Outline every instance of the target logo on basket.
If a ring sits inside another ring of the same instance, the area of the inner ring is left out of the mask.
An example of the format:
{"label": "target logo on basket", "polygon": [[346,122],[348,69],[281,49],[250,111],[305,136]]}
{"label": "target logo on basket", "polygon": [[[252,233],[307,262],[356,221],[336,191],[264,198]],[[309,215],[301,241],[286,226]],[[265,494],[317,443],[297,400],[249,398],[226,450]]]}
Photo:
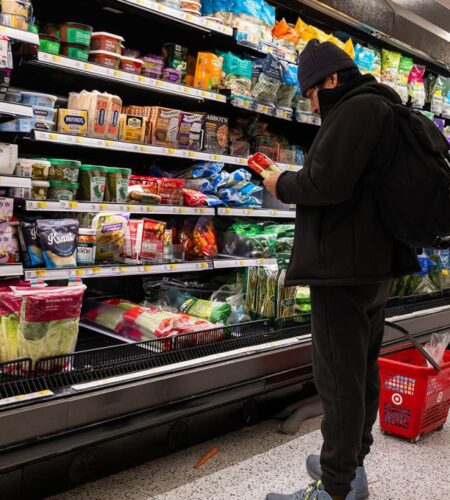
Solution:
{"label": "target logo on basket", "polygon": [[443,393],[442,391],[438,393],[437,398],[437,403],[441,403],[443,399]]}
{"label": "target logo on basket", "polygon": [[391,398],[393,403],[398,406],[399,406],[403,403],[403,399],[401,395],[397,393],[394,393]]}

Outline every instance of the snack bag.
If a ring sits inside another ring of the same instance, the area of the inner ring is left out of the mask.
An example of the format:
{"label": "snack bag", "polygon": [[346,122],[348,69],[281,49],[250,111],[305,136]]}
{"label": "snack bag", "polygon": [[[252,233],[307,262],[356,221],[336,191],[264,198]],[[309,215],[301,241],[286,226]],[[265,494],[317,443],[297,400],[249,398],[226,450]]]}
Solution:
{"label": "snack bag", "polygon": [[416,108],[423,108],[425,101],[425,91],[423,77],[425,70],[425,66],[418,65],[414,65],[411,70],[409,75],[408,80],[409,95],[411,96],[412,106]]}
{"label": "snack bag", "polygon": [[197,258],[213,258],[218,252],[217,238],[212,219],[208,217],[200,217],[197,222],[194,228],[193,233],[194,254],[195,254]]}
{"label": "snack bag", "polygon": [[209,91],[218,91],[220,85],[222,70],[223,58],[209,52],[199,52],[197,58],[196,70],[195,71],[193,87]]}
{"label": "snack bag", "polygon": [[397,52],[392,51],[382,48],[382,74],[381,78],[382,82],[387,85],[396,90],[396,83],[398,79],[399,66],[400,62],[401,54]]}
{"label": "snack bag", "polygon": [[351,38],[347,38],[349,39],[344,43],[344,47],[343,49],[353,60],[355,57],[355,52],[353,42]]}
{"label": "snack bag", "polygon": [[299,38],[299,35],[297,31],[287,23],[284,17],[281,21],[276,21],[272,29],[272,34],[275,39],[279,39],[284,41],[284,42],[295,46],[298,42]]}
{"label": "snack bag", "polygon": [[409,75],[413,66],[413,62],[412,58],[406,57],[402,55],[400,59],[398,80],[397,81],[397,91],[401,98],[404,105],[408,102],[409,94],[408,83]]}
{"label": "snack bag", "polygon": [[100,213],[95,216],[92,222],[92,228],[97,230],[96,251],[96,261],[111,263],[119,262],[120,256],[123,250],[125,242],[125,233],[129,218],[129,214]]}

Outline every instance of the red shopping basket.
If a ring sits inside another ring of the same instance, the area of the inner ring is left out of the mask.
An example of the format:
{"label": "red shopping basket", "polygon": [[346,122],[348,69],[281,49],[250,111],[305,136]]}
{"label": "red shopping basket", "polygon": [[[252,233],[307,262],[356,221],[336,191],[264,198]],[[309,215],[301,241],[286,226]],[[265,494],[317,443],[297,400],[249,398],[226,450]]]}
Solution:
{"label": "red shopping basket", "polygon": [[441,427],[446,422],[450,405],[450,351],[446,351],[444,355],[444,362],[440,366],[440,371],[428,366],[424,355],[413,347],[397,352],[379,358],[381,389],[379,409],[381,429],[386,432],[407,438],[413,441],[417,441],[421,435]]}

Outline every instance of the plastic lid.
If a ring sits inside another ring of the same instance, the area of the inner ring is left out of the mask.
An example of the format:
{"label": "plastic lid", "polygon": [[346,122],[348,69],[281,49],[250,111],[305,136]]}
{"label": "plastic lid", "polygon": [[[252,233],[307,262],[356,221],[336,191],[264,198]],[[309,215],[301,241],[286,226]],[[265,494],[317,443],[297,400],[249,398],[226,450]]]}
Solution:
{"label": "plastic lid", "polygon": [[21,91],[22,96],[35,96],[49,98],[54,99],[56,102],[57,98],[56,96],[42,93],[39,93],[27,91]]}
{"label": "plastic lid", "polygon": [[32,187],[47,187],[47,189],[50,185],[51,184],[47,181],[32,180]]}
{"label": "plastic lid", "polygon": [[87,28],[87,31],[91,31],[91,33],[93,29],[91,26],[75,22],[65,22],[60,25],[62,26],[76,26],[80,28],[78,29],[83,29]]}
{"label": "plastic lid", "polygon": [[16,166],[17,165],[28,165],[41,164],[46,166],[50,166],[50,162],[46,160],[42,159],[18,158]]}
{"label": "plastic lid", "polygon": [[76,160],[58,159],[52,158],[48,158],[47,161],[48,161],[52,164],[75,167],[79,168],[81,166],[81,162]]}
{"label": "plastic lid", "polygon": [[92,34],[92,38],[99,36],[104,36],[116,39],[122,41],[120,42],[124,42],[124,38],[121,36],[106,32],[100,31],[102,32],[93,32]]}
{"label": "plastic lid", "polygon": [[132,169],[126,168],[108,167],[105,167],[107,168],[107,173],[118,173],[126,175],[131,175],[132,171]]}
{"label": "plastic lid", "polygon": [[96,229],[88,228],[79,228],[78,233],[79,234],[86,235],[90,235],[92,236],[97,234],[97,230]]}
{"label": "plastic lid", "polygon": [[102,50],[96,50],[92,51],[89,51],[89,54],[94,54],[94,55],[98,54],[105,55],[117,58],[121,58],[121,56],[120,55],[113,52],[106,51]]}
{"label": "plastic lid", "polygon": [[139,64],[143,64],[143,60],[134,58],[133,57],[125,56],[120,56],[121,58],[121,60],[126,60],[134,62]]}
{"label": "plastic lid", "polygon": [[91,171],[108,172],[108,167],[95,165],[83,164],[80,166],[80,170],[85,171]]}
{"label": "plastic lid", "polygon": [[55,181],[51,180],[50,179],[49,184],[52,187],[56,187],[74,189],[78,189],[79,185],[80,184],[75,182]]}

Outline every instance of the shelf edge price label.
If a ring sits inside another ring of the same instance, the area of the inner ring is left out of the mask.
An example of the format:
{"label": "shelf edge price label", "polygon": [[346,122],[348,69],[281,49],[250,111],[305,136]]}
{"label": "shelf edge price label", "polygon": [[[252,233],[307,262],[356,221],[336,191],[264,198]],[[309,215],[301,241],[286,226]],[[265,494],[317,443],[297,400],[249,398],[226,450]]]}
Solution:
{"label": "shelf edge price label", "polygon": [[46,274],[46,270],[36,270],[34,273],[36,277],[44,277]]}
{"label": "shelf edge price label", "polygon": [[259,258],[258,260],[259,264],[264,264],[266,262],[265,258]]}
{"label": "shelf edge price label", "polygon": [[61,61],[61,57],[57,56],[58,55],[53,55],[52,57],[52,61],[56,63],[60,63]]}
{"label": "shelf edge price label", "polygon": [[144,272],[151,272],[152,268],[150,265],[144,265],[143,268]]}
{"label": "shelf edge price label", "polygon": [[82,144],[84,141],[82,137],[76,136],[75,138],[75,142],[78,143]]}
{"label": "shelf edge price label", "polygon": [[209,268],[209,266],[207,262],[201,262],[199,266],[202,270],[203,269]]}
{"label": "shelf edge price label", "polygon": [[57,134],[51,133],[50,133],[48,137],[49,137],[49,140],[56,141],[58,138]]}
{"label": "shelf edge price label", "polygon": [[152,212],[154,211],[154,207],[151,205],[147,205],[145,208],[146,211],[148,212]]}
{"label": "shelf edge price label", "polygon": [[69,206],[71,209],[75,209],[78,208],[78,202],[74,201],[70,201],[72,202],[69,202]]}
{"label": "shelf edge price label", "polygon": [[142,83],[146,83],[147,82],[147,78],[145,76],[139,75],[138,77],[138,81]]}
{"label": "shelf edge price label", "polygon": [[173,264],[170,264],[166,267],[170,270],[176,270],[177,268],[177,264],[171,263]]}
{"label": "shelf edge price label", "polygon": [[82,276],[86,274],[86,273],[85,269],[77,269],[76,268],[75,273],[78,276]]}
{"label": "shelf edge price label", "polygon": [[39,201],[38,203],[37,201],[37,208],[44,209],[47,207],[47,202],[43,201]]}
{"label": "shelf edge price label", "polygon": [[118,269],[120,273],[126,273],[128,268],[123,266],[120,266]]}
{"label": "shelf edge price label", "polygon": [[99,203],[99,208],[101,211],[106,210],[107,210],[108,206],[107,204],[101,203],[100,205]]}
{"label": "shelf edge price label", "polygon": [[134,206],[132,205],[127,205],[126,207],[126,211],[129,212],[133,212],[134,208]]}
{"label": "shelf edge price label", "polygon": [[95,267],[90,270],[95,274],[97,274],[101,272],[101,268],[99,267]]}
{"label": "shelf edge price label", "polygon": [[246,261],[244,260],[239,260],[239,264],[242,266],[245,266],[246,265]]}

